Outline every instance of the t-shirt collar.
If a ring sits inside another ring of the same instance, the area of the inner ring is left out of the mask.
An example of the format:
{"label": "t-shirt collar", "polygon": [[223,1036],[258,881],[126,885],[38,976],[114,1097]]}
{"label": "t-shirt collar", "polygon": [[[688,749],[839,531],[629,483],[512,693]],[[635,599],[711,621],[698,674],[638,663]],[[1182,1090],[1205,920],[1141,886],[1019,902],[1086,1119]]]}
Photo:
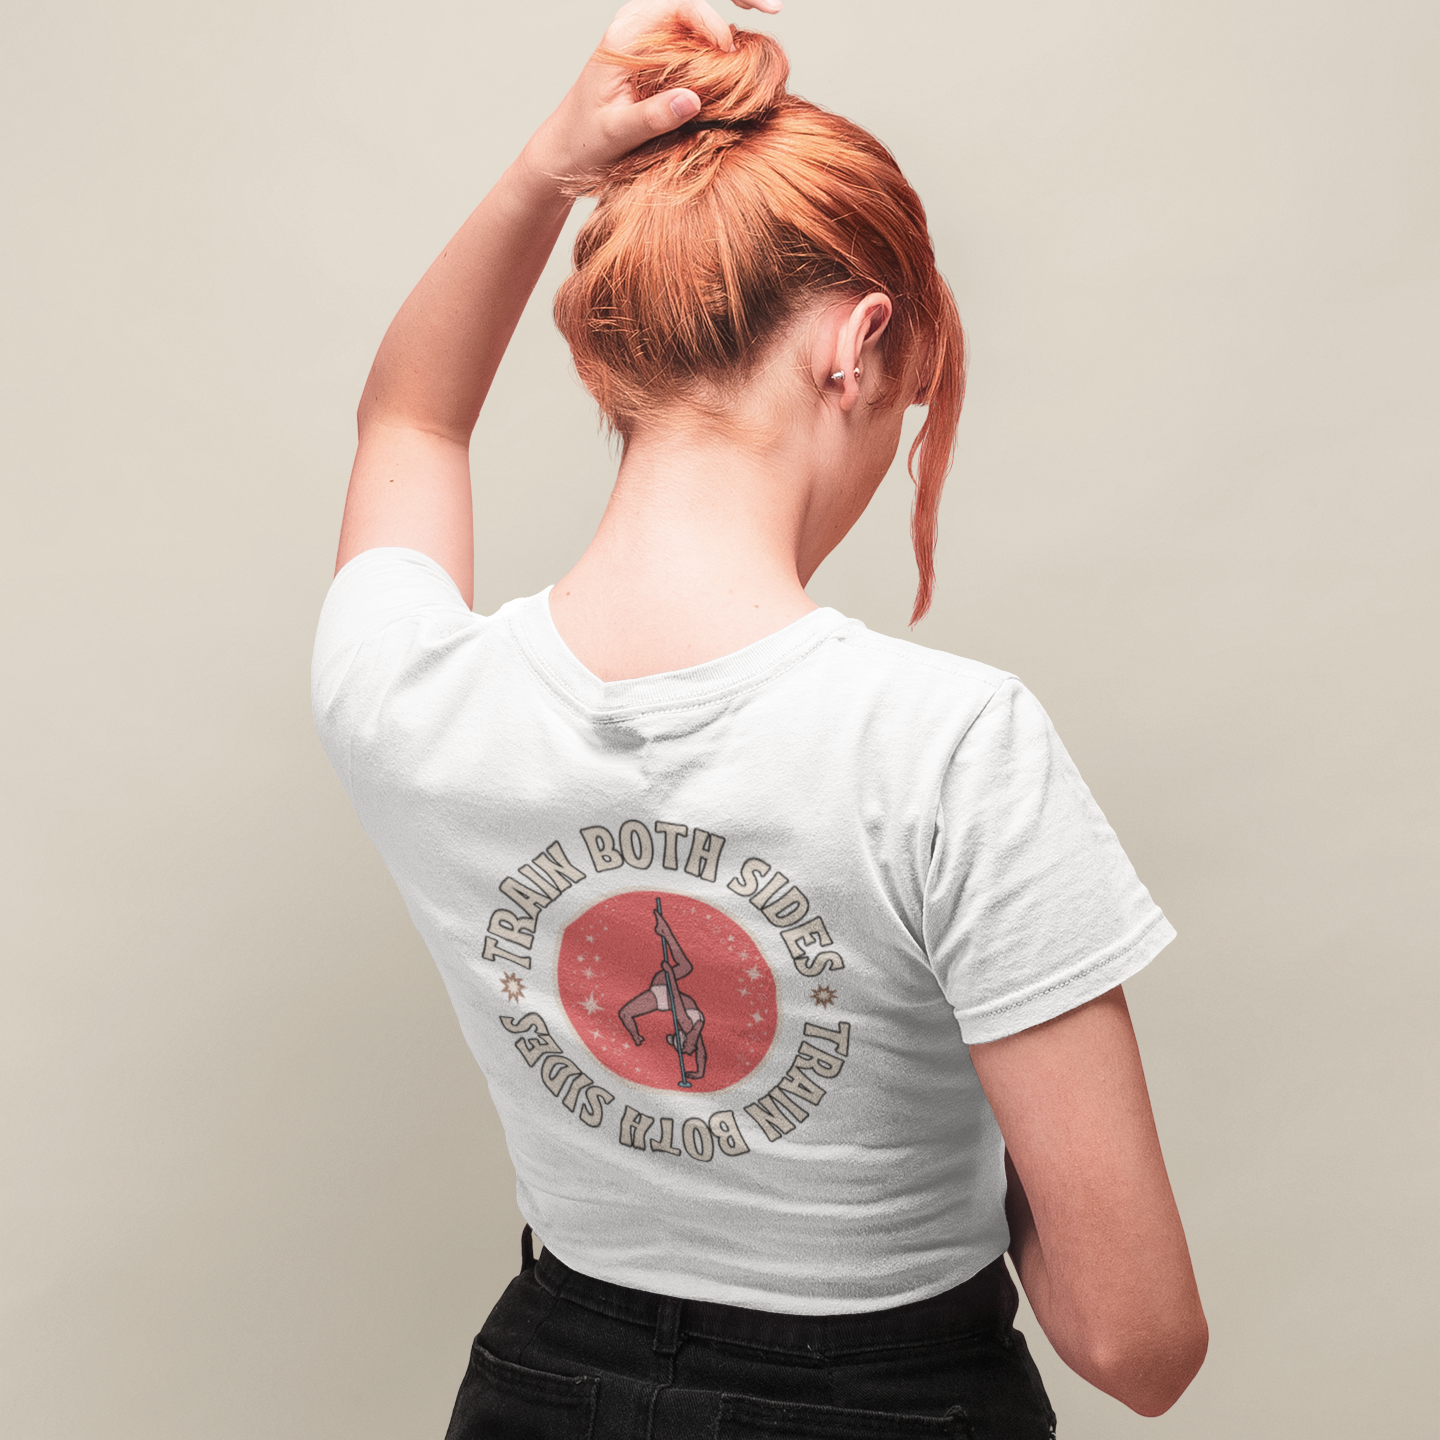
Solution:
{"label": "t-shirt collar", "polygon": [[831,607],[820,607],[779,630],[733,653],[691,667],[607,683],[592,673],[570,650],[555,626],[548,602],[552,587],[505,607],[518,639],[535,669],[571,704],[598,717],[628,718],[662,711],[693,708],[720,701],[760,684],[796,663],[851,621]]}

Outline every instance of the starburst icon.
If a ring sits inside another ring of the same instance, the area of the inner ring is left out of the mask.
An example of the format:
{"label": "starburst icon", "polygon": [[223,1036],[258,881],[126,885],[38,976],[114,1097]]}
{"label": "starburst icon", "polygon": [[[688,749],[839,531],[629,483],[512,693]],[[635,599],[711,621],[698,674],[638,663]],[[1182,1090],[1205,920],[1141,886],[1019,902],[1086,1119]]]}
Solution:
{"label": "starburst icon", "polygon": [[822,1008],[827,1008],[837,1000],[838,992],[828,984],[820,983],[810,993],[815,1004]]}
{"label": "starburst icon", "polygon": [[525,986],[523,980],[517,975],[507,971],[500,980],[501,988],[510,1002],[517,1002],[524,996]]}

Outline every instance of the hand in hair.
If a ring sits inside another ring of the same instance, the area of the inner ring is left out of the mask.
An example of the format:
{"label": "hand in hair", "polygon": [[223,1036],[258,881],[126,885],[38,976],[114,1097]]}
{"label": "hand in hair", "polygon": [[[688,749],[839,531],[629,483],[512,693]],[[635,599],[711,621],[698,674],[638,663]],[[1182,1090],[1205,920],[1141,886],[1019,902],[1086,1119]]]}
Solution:
{"label": "hand in hair", "polygon": [[[701,108],[701,98],[691,89],[670,89],[638,101],[631,71],[606,62],[606,54],[624,53],[633,41],[672,21],[687,22],[722,50],[732,49],[732,29],[705,0],[633,0],[617,13],[597,50],[559,106],[526,146],[523,160],[538,173],[582,193],[594,177],[630,151],[694,118]],[[740,8],[777,14],[783,0],[732,0]]]}

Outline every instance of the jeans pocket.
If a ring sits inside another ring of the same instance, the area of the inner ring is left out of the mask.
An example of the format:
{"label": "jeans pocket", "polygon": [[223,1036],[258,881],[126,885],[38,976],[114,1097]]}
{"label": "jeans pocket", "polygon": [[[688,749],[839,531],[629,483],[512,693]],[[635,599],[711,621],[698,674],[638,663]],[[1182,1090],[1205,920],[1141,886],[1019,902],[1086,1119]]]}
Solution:
{"label": "jeans pocket", "polygon": [[446,1440],[590,1440],[599,1381],[595,1376],[567,1376],[533,1369],[498,1358],[477,1339],[473,1346],[469,1366],[458,1394]]}
{"label": "jeans pocket", "polygon": [[773,1401],[726,1393],[721,1398],[716,1440],[967,1440],[972,1434],[962,1409],[956,1405],[941,1416],[895,1413]]}

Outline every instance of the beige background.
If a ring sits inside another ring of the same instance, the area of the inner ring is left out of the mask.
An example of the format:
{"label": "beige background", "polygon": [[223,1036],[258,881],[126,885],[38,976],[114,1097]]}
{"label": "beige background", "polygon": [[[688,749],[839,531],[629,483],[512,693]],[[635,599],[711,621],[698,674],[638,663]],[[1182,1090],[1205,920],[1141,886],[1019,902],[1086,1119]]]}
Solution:
{"label": "beige background", "polygon": [[[361,380],[388,318],[423,267],[559,94],[609,16],[594,0],[503,6],[452,0],[7,4],[0,11],[3,126],[4,738],[0,1432],[14,1440],[440,1437],[472,1334],[515,1265],[518,1222],[503,1141],[438,979],[312,735],[306,677],[313,623],[329,577]],[[1202,5],[793,0],[773,28],[792,49],[796,88],[876,129],[922,192],[973,343],[973,384],[943,521],[938,604],[916,637],[1017,671],[1041,697],[1181,939],[1131,989],[1155,1103],[1213,1328],[1208,1365],[1171,1415],[1145,1423],[1071,1377],[1037,1344],[1067,1438],[1419,1436],[1434,1424],[1436,1100],[1434,559],[1437,347],[1437,8],[1428,0],[1228,0]],[[549,582],[581,547],[602,505],[612,462],[547,316],[558,263],[524,322],[477,434],[480,610]],[[898,472],[812,589],[880,630],[903,635],[912,577]]]}

